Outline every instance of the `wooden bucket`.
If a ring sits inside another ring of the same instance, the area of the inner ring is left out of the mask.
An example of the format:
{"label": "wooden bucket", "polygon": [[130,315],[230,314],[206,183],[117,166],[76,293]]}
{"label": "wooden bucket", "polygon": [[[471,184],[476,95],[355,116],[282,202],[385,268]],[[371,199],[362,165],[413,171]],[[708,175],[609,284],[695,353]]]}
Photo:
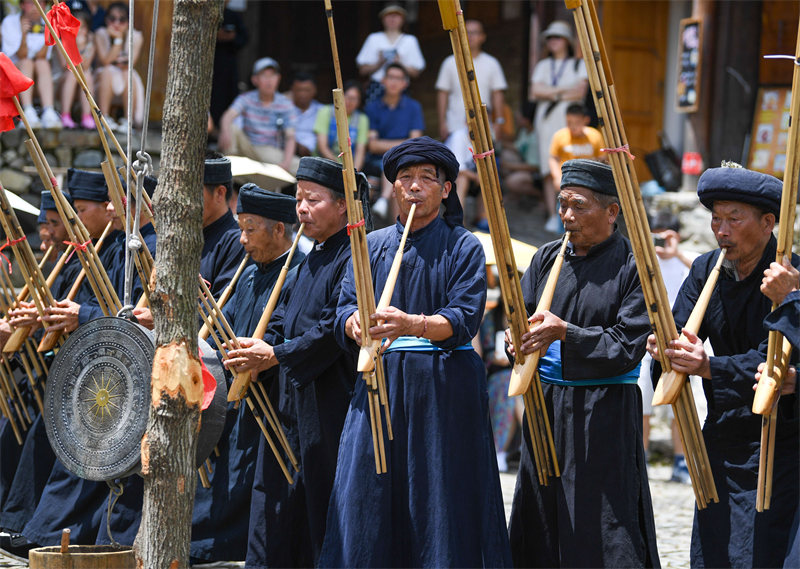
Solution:
{"label": "wooden bucket", "polygon": [[61,546],[44,547],[33,549],[29,552],[29,565],[31,569],[135,569],[135,560],[133,551],[131,547],[115,548],[109,545],[70,545],[67,552],[62,553]]}

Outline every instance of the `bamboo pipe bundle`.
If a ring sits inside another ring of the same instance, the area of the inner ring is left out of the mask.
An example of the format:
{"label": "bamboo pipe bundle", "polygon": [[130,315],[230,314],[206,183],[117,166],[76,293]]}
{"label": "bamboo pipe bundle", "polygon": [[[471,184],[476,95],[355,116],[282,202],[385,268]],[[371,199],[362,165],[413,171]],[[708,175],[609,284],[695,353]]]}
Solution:
{"label": "bamboo pipe bundle", "polygon": [[[211,336],[217,347],[225,360],[229,349],[239,349],[240,345],[224,317],[214,309],[215,300],[201,278],[200,301],[205,310],[201,310],[200,314],[209,327],[217,332]],[[248,395],[244,398],[263,434],[289,484],[293,484],[293,479],[272,437],[267,429],[261,416],[257,411],[251,397]],[[268,407],[259,401],[262,413],[276,434],[279,442],[290,459],[294,457],[283,433],[277,416],[271,406]],[[299,469],[296,462],[292,462],[295,470]]]}
{"label": "bamboo pipe bundle", "polygon": [[[69,290],[66,298],[69,300],[74,301],[86,276],[86,271],[82,268]],[[99,252],[102,248],[105,242],[105,240],[109,234],[114,223],[109,221],[100,237],[95,244],[95,250]]]}
{"label": "bamboo pipe bundle", "polygon": [[[266,333],[269,322],[276,306],[300,239],[303,233],[305,226],[301,224],[290,248],[284,263],[269,296],[266,306],[252,335],[253,339],[262,339]],[[228,392],[228,401],[238,401],[244,396],[250,386],[252,379],[252,374],[249,372],[235,373],[234,380]]]}
{"label": "bamboo pipe bundle", "polygon": [[[124,194],[121,182],[115,170],[107,160],[101,163],[101,167],[108,189],[110,197],[118,216],[122,218],[128,233],[136,236],[141,245],[132,258],[135,267],[139,276],[145,298],[149,301],[150,291],[149,285],[154,261],[151,253],[146,246],[139,227],[134,227],[135,218],[133,214],[129,218],[124,203]],[[150,214],[150,210],[138,203],[135,206]],[[142,192],[142,196],[146,196],[146,192]],[[152,215],[148,218],[152,223]],[[124,244],[127,248],[128,243]]]}
{"label": "bamboo pipe bundle", "polygon": [[[52,254],[56,252],[56,248],[55,244],[51,244],[45,252],[38,264],[39,270],[42,271],[42,270]],[[18,303],[27,300],[29,290],[27,284],[25,284],[16,298]],[[56,271],[56,276],[61,269],[62,263],[60,267],[58,262],[46,279],[46,281],[48,288],[52,286],[52,282],[55,278],[55,276],[51,279],[51,275]]]}
{"label": "bamboo pipe bundle", "polygon": [[[21,413],[14,415],[11,409],[18,410],[20,405],[14,400],[15,394],[11,389],[5,377],[5,371],[0,364],[0,413],[7,418],[11,426],[18,444],[23,445],[23,440],[21,434],[25,429],[25,425]],[[11,284],[10,278],[4,267],[0,271],[0,304],[5,313],[13,303],[14,295],[14,290]]]}
{"label": "bamboo pipe bundle", "polygon": [[[770,507],[772,488],[777,405],[781,388],[789,363],[792,346],[778,331],[769,331],[766,365],[757,387],[752,408],[753,413],[762,415],[761,444],[757,490],[756,509],[759,513]],[[786,154],[786,167],[784,172],[776,256],[776,262],[781,263],[785,256],[791,258],[798,193],[798,183],[800,183],[800,131],[797,120],[800,116],[800,68],[797,64],[800,53],[800,35],[798,35],[793,73],[791,108]],[[774,303],[772,309],[778,308]]]}
{"label": "bamboo pipe bundle", "polygon": [[[56,44],[57,48],[87,99],[100,139],[107,161],[114,163],[107,137],[110,136],[118,154],[122,159],[126,168],[129,166],[127,156],[99,108],[88,85],[81,66],[75,66],[69,57],[60,38],[53,28],[42,7],[37,4],[38,11]],[[144,195],[143,200],[149,209],[146,214],[152,222],[152,205],[148,196]],[[131,178],[136,181],[136,175],[131,169]]]}
{"label": "bamboo pipe bundle", "polygon": [[[714,290],[728,249],[723,248],[709,276],[683,329],[697,335],[700,328],[712,294]],[[688,374],[673,370],[663,373],[656,387],[651,404],[658,405],[666,404],[675,400],[679,391],[688,379]],[[667,393],[666,389],[675,387],[679,388],[673,393]],[[682,331],[679,339],[686,340],[685,335]]]}
{"label": "bamboo pipe bundle", "polygon": [[[535,376],[535,380],[523,394],[534,462],[540,484],[545,486],[549,484],[549,476],[560,476],[560,468],[556,459],[555,448],[550,427],[549,421],[542,420],[542,416],[547,417],[543,391],[537,370],[540,358],[540,351],[527,356],[517,373],[521,376]],[[561,247],[551,269],[543,291],[536,308],[536,313],[550,309],[563,263],[566,250],[571,235],[568,230],[564,235]],[[538,326],[538,322],[531,326],[531,330]]]}
{"label": "bamboo pipe bundle", "polygon": [[[22,344],[26,349],[26,351],[18,351],[17,356],[19,361],[22,365],[27,377],[39,411],[43,412],[43,403],[37,385],[36,375],[31,365],[32,362],[40,377],[44,377],[39,364],[30,354],[31,339],[27,337]],[[0,306],[5,313],[13,306],[14,296],[14,288],[9,275],[5,267],[0,270]],[[20,403],[25,410],[25,404],[20,395]],[[6,355],[0,354],[0,358],[4,358]]]}
{"label": "bamboo pipe bundle", "polygon": [[[349,137],[348,119],[344,101],[343,86],[333,15],[331,0],[324,0],[325,11],[328,25],[337,88],[333,90],[333,99],[337,130],[337,139],[342,150],[343,174],[347,212],[348,233],[350,238],[356,297],[361,328],[361,345],[372,345],[372,339],[369,333],[371,316],[375,311],[375,297],[361,201],[357,199],[358,194],[352,152]],[[388,404],[388,396],[385,390],[385,381],[377,380],[382,373],[366,373],[362,376],[367,384],[367,394],[371,418],[373,446],[376,458],[376,473],[386,473],[386,466],[383,429],[380,411],[381,404]],[[381,361],[375,365],[382,365]]]}
{"label": "bamboo pipe bundle", "polygon": [[491,235],[505,311],[515,352],[515,362],[509,387],[509,396],[523,395],[526,403],[526,413],[533,437],[532,446],[544,453],[536,463],[540,482],[545,486],[552,475],[558,475],[559,469],[550,427],[550,421],[544,404],[540,382],[536,371],[536,363],[528,361],[534,356],[521,354],[521,336],[530,329],[526,316],[526,310],[506,216],[504,210],[488,114],[481,98],[466,32],[463,14],[458,0],[438,0],[444,30],[449,32],[466,113],[468,129],[475,153],[475,160]]}
{"label": "bamboo pipe bundle", "polygon": [[93,291],[104,314],[108,316],[117,313],[121,307],[119,300],[111,284],[93,245],[88,232],[63,194],[49,165],[19,102],[15,96],[14,102],[30,137],[25,144],[28,149],[38,173],[44,184],[46,189],[50,191],[54,199],[57,209],[66,229],[69,239],[80,246],[76,246],[78,257],[86,273]]}
{"label": "bamboo pipe bundle", "polygon": [[[219,309],[222,310],[227,302],[230,298],[244,270],[247,266],[250,260],[250,254],[245,254],[233,277],[224,290],[217,302]],[[199,335],[201,339],[206,340],[210,334],[210,330],[206,324],[204,323],[200,330]]]}
{"label": "bamboo pipe bundle", "polygon": [[[589,0],[565,0],[566,7],[573,12],[578,37],[580,41],[592,92],[606,145],[610,147],[609,158],[623,213],[629,230],[630,240],[648,312],[660,353],[664,353],[670,341],[678,338],[677,332],[652,241],[646,214],[628,146],[610,67],[593,1]],[[698,509],[704,509],[708,502],[718,499],[701,430],[689,384],[685,382],[676,389],[666,386],[664,393],[675,393],[676,399],[668,402],[672,403],[681,438],[684,443],[687,462],[696,465],[690,471]],[[662,363],[667,378],[672,370],[666,357]]]}
{"label": "bamboo pipe bundle", "polygon": [[[380,298],[377,305],[376,309],[380,310],[389,306],[395,287],[402,261],[405,245],[410,228],[412,224],[416,208],[416,203],[413,203],[409,212],[402,235],[385,284]],[[375,367],[375,361],[381,344],[380,340],[374,339],[369,345],[364,345],[360,348],[357,370],[364,372],[372,371]],[[379,320],[378,324],[383,323]]]}
{"label": "bamboo pipe bundle", "polygon": [[[44,310],[55,303],[49,288],[36,260],[33,252],[15,213],[8,200],[4,188],[0,184],[0,222],[13,251],[28,288],[29,292],[38,312],[40,317],[44,315]],[[17,352],[27,338],[31,327],[21,327],[14,332],[3,348],[4,353]],[[43,323],[45,330],[42,343],[47,345],[49,350],[57,342],[61,335],[61,331],[47,332],[48,326]]]}

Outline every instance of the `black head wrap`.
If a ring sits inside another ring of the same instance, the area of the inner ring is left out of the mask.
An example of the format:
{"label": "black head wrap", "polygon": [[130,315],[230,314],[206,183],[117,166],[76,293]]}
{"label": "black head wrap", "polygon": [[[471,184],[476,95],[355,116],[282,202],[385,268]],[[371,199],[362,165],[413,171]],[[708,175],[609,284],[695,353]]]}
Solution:
{"label": "black head wrap", "polygon": [[425,136],[405,141],[388,151],[383,158],[383,168],[386,178],[394,184],[398,173],[403,168],[418,164],[431,164],[444,171],[446,181],[451,182],[452,186],[447,198],[443,201],[444,207],[444,219],[450,226],[463,225],[463,210],[456,189],[456,180],[459,170],[459,163],[452,151],[444,144],[429,137]]}
{"label": "black head wrap", "polygon": [[[335,160],[319,157],[303,157],[300,161],[297,172],[295,176],[298,181],[303,180],[316,183],[344,196],[345,194],[343,171],[343,165]],[[366,231],[370,231],[373,227],[369,199],[370,186],[366,176],[363,172],[356,171],[356,178],[358,198],[361,202]]]}
{"label": "black head wrap", "polygon": [[783,183],[778,179],[769,175],[739,167],[724,167],[707,169],[699,178],[697,191],[700,202],[711,211],[714,201],[735,201],[750,204],[779,216]]}
{"label": "black head wrap", "polygon": [[[40,213],[36,223],[47,223],[45,211],[50,210],[57,211],[57,206],[51,192],[47,190],[41,191]],[[72,206],[72,200],[66,196],[68,201]]]}
{"label": "black head wrap", "polygon": [[205,160],[204,167],[204,177],[203,184],[209,186],[214,186],[227,183],[232,181],[232,172],[230,159],[225,156],[220,158],[210,158]]}
{"label": "black head wrap", "polygon": [[602,194],[613,196],[618,196],[614,180],[612,168],[606,164],[592,160],[584,159],[574,159],[564,162],[561,167],[562,175],[560,187],[572,186],[583,187]]}
{"label": "black head wrap", "polygon": [[240,188],[238,197],[237,214],[245,213],[258,215],[268,219],[283,222],[289,224],[293,224],[297,221],[295,205],[296,201],[293,197],[263,189],[252,183],[248,183]]}
{"label": "black head wrap", "polygon": [[104,175],[98,172],[91,172],[70,168],[67,173],[67,184],[70,197],[74,200],[83,200],[99,202],[105,202],[110,201]]}

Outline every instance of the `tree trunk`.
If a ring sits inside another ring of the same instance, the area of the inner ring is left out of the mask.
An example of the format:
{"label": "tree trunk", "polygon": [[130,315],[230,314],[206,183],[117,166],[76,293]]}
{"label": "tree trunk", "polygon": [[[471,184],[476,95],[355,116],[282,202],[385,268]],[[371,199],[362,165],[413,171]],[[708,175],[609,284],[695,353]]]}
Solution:
{"label": "tree trunk", "polygon": [[160,177],[154,200],[155,223],[158,230],[158,243],[155,267],[155,288],[150,300],[154,318],[156,348],[152,377],[152,401],[146,433],[142,441],[142,472],[144,479],[144,499],[141,525],[135,543],[137,566],[141,568],[180,568],[188,566],[192,508],[197,476],[195,456],[203,389],[198,353],[197,295],[200,254],[202,246],[202,179],[216,32],[221,15],[221,0],[175,0],[163,127],[163,146]]}

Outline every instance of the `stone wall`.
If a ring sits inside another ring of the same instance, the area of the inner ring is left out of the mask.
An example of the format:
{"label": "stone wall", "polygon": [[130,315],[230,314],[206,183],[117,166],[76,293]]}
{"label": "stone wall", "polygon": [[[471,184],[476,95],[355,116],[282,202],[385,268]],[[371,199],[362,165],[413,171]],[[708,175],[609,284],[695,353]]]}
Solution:
{"label": "stone wall", "polygon": [[[101,163],[105,158],[99,135],[96,131],[37,129],[36,136],[45,153],[48,163],[57,176],[63,176],[70,167],[91,170],[99,170]],[[38,208],[43,186],[25,145],[28,135],[24,129],[18,128],[0,134],[0,181],[5,189],[19,195]],[[153,159],[156,172],[159,164],[161,143],[160,133],[149,130],[146,149]],[[139,147],[141,134],[135,131],[132,144],[135,149]],[[122,158],[116,154],[112,145],[116,166],[124,164]],[[120,145],[125,148],[125,137],[119,137]]]}

